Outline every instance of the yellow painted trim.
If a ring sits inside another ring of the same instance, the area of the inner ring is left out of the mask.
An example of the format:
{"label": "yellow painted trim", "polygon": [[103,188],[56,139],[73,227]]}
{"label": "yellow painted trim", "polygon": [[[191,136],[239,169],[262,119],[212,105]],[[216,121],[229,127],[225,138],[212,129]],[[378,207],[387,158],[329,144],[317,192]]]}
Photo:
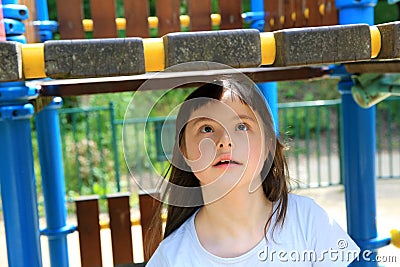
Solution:
{"label": "yellow painted trim", "polygon": [[124,18],[117,18],[116,17],[115,22],[116,20],[117,30],[125,30],[126,28],[126,19]]}
{"label": "yellow painted trim", "polygon": [[221,15],[219,14],[211,14],[212,27],[213,26],[219,26],[221,23]]}
{"label": "yellow painted trim", "polygon": [[273,19],[272,17],[269,21],[270,26],[273,27],[274,27],[275,23],[274,17]]}
{"label": "yellow painted trim", "polygon": [[100,223],[100,229],[109,229],[110,227],[109,221],[100,221],[99,225]]}
{"label": "yellow painted trim", "polygon": [[310,13],[309,8],[305,8],[304,11],[304,17],[307,19],[309,19],[309,11]]}
{"label": "yellow painted trim", "polygon": [[[93,20],[91,19],[83,19],[82,22],[83,28],[85,32],[88,32],[93,31]],[[125,30],[126,28],[126,19],[124,18],[117,18],[115,19],[116,25],[118,30]],[[221,15],[219,14],[211,14],[211,18],[212,26],[219,26],[221,22]],[[180,20],[181,26],[185,27],[189,27],[190,23],[190,17],[187,15],[180,15]],[[153,16],[152,17],[148,17],[148,23],[150,28],[157,28],[158,26],[159,21],[157,17]]]}
{"label": "yellow painted trim", "polygon": [[143,41],[144,50],[145,62],[145,66],[146,72],[148,72],[161,71],[165,69],[165,55],[164,50],[163,39],[161,38],[144,38]]}
{"label": "yellow painted trim", "polygon": [[379,55],[381,48],[381,35],[379,30],[378,27],[374,26],[370,26],[371,44],[371,58],[375,58]]}
{"label": "yellow painted trim", "polygon": [[44,62],[44,43],[35,43],[33,44],[26,44],[22,45],[22,54],[23,74],[26,79],[38,78],[42,78],[46,77]]}
{"label": "yellow painted trim", "polygon": [[180,18],[180,22],[182,27],[189,27],[190,23],[190,17],[187,15],[181,15]]}
{"label": "yellow painted trim", "polygon": [[292,21],[295,22],[297,17],[296,14],[296,12],[292,12],[291,17]]}
{"label": "yellow painted trim", "polygon": [[319,12],[321,16],[324,16],[325,14],[325,4],[320,4],[319,8]]}
{"label": "yellow painted trim", "polygon": [[285,22],[285,16],[281,15],[283,16],[280,16],[280,23],[282,26]]}
{"label": "yellow painted trim", "polygon": [[262,65],[270,65],[274,63],[276,55],[276,44],[274,36],[275,35],[271,32],[261,32],[260,35],[261,43]]}
{"label": "yellow painted trim", "polygon": [[400,234],[399,230],[395,229],[393,229],[390,231],[391,239],[391,244],[398,248],[400,248]]}
{"label": "yellow painted trim", "polygon": [[93,20],[89,19],[83,19],[82,22],[83,28],[85,32],[93,31]]}
{"label": "yellow painted trim", "polygon": [[148,23],[150,28],[157,28],[158,26],[158,18],[156,17],[149,17],[148,19]]}

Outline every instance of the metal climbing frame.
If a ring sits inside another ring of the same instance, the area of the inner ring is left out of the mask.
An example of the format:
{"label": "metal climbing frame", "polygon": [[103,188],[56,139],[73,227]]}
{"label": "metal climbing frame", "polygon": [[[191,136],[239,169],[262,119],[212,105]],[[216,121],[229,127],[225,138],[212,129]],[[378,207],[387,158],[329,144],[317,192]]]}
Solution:
{"label": "metal climbing frame", "polygon": [[[6,232],[9,266],[42,266],[41,258],[34,171],[33,166],[30,120],[34,113],[34,109],[30,101],[38,96],[38,91],[31,87],[26,87],[24,81],[0,84],[0,160],[0,182]],[[344,174],[349,233],[363,250],[374,250],[389,243],[389,239],[378,239],[376,227],[375,178],[375,108],[362,109],[356,105],[350,93],[352,83],[349,73],[338,69],[341,80],[338,90],[342,93],[344,146]],[[49,237],[50,254],[52,266],[68,266],[68,253],[66,245],[66,235],[74,230],[74,226],[68,226],[65,221],[64,185],[58,124],[56,109],[61,103],[57,100],[37,115],[37,125],[39,137],[39,149],[43,178],[42,182],[45,199],[47,226],[41,233]],[[284,1],[254,1],[252,3],[252,15],[258,18],[251,27],[259,29],[263,25],[268,29],[274,30],[285,27],[305,26],[295,24],[326,19],[328,24],[334,24],[334,7],[331,1],[325,1],[314,9],[300,8],[285,9],[281,6]],[[377,1],[371,0],[354,1],[350,0],[336,0],[336,7],[338,11],[340,24],[362,23],[373,24],[373,11]],[[28,8],[16,5],[18,1],[2,0],[7,40],[25,42],[25,25],[21,22],[28,17]],[[79,0],[58,1],[59,14],[71,14],[73,23],[67,24],[60,20],[60,31],[68,35],[67,38],[82,38],[84,34]],[[180,30],[176,1],[169,0],[168,8],[159,11],[159,34],[162,35],[171,30]],[[36,0],[37,16],[42,41],[50,39],[53,25],[48,20],[46,1]],[[93,23],[94,37],[110,37],[116,35],[116,28],[111,26],[117,18],[109,16],[106,24]],[[242,25],[238,19],[237,5],[230,5],[236,11],[227,17],[223,16],[219,27],[223,28],[234,25]],[[261,88],[268,95],[270,106],[276,105],[276,94],[268,94],[272,91],[276,92],[276,85],[271,84]],[[92,9],[93,21],[101,21],[102,12],[112,12],[114,8]],[[143,24],[138,28],[146,37],[148,18],[148,13],[140,14]],[[367,262],[360,259],[353,266],[377,266],[376,262],[371,261]],[[132,18],[139,15],[127,12],[126,25],[132,25]],[[273,10],[265,16],[260,16],[260,11]],[[48,95],[54,92],[48,85]],[[32,29],[28,29],[28,35],[32,35]],[[211,25],[211,16],[206,25]],[[232,12],[224,9],[221,13]],[[158,0],[157,5],[165,1]],[[131,6],[128,10],[137,10]],[[194,18],[197,13],[190,13]],[[169,16],[175,19],[168,21]],[[221,1],[229,4],[231,1]]]}

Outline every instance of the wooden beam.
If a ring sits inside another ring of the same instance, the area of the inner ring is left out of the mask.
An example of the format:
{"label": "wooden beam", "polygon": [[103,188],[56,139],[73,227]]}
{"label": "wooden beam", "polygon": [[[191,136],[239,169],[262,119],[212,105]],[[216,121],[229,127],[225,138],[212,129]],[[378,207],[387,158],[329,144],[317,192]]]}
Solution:
{"label": "wooden beam", "polygon": [[209,82],[223,75],[246,75],[256,83],[261,82],[275,81],[296,80],[315,78],[327,75],[328,71],[326,67],[295,67],[291,68],[260,68],[238,69],[213,70],[207,71],[197,71],[170,73],[147,74],[132,76],[111,77],[103,78],[73,79],[42,81],[32,81],[27,83],[27,86],[31,86],[39,89],[40,96],[68,96],[92,94],[120,92],[142,90],[170,89],[175,87],[179,84],[186,84],[186,86],[194,86],[198,85],[202,82]]}

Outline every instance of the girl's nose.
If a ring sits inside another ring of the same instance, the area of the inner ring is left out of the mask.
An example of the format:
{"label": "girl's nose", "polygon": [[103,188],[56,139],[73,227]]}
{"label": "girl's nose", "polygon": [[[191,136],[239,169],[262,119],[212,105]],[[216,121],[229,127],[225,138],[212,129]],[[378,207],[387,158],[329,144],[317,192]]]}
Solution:
{"label": "girl's nose", "polygon": [[232,141],[228,133],[226,132],[224,132],[220,137],[217,143],[217,148],[221,148],[219,149],[226,148],[232,148]]}

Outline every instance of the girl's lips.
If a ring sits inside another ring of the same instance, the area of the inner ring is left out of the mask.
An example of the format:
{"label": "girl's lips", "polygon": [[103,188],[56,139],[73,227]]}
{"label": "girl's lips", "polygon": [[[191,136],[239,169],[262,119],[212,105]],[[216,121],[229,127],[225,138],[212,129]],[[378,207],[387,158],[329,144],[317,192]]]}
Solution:
{"label": "girl's lips", "polygon": [[221,160],[214,164],[213,167],[220,168],[225,168],[241,165],[241,164],[233,160],[230,160],[225,159]]}

